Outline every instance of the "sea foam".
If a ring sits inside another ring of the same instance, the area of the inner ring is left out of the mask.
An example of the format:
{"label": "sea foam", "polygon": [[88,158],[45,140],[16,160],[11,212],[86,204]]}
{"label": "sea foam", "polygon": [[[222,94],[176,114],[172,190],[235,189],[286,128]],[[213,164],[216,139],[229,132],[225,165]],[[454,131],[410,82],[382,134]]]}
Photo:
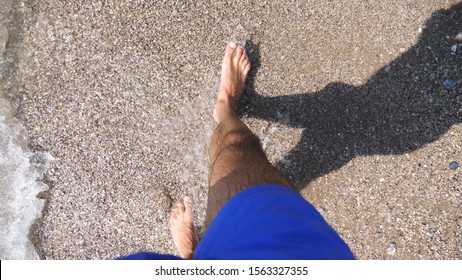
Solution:
{"label": "sea foam", "polygon": [[29,228],[40,215],[44,204],[44,200],[36,198],[38,193],[47,189],[47,187],[41,180],[47,163],[52,159],[47,153],[34,153],[28,149],[24,128],[13,115],[13,109],[8,101],[0,97],[0,259],[37,259],[38,256],[31,242],[28,238]]}

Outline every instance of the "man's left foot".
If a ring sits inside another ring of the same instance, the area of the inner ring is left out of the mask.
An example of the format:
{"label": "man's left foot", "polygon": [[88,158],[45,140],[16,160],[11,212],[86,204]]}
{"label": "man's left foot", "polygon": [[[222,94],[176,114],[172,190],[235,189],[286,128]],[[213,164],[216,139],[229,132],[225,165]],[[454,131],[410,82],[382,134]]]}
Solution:
{"label": "man's left foot", "polygon": [[180,253],[180,256],[185,259],[193,259],[194,251],[198,243],[198,238],[194,224],[193,207],[193,202],[192,198],[186,196],[178,202],[176,206],[173,210],[170,219],[170,226],[173,237],[173,241]]}

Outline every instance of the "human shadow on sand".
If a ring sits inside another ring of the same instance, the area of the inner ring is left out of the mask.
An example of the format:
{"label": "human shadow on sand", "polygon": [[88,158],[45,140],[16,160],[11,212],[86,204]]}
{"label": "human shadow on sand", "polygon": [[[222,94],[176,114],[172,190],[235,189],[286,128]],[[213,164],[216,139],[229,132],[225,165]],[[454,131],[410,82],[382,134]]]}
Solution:
{"label": "human shadow on sand", "polygon": [[[286,156],[277,163],[277,167],[300,189],[318,177],[340,168],[356,156],[382,154],[401,154],[411,152],[438,139],[454,124],[462,122],[462,42],[460,38],[462,30],[462,2],[449,9],[435,12],[427,22],[417,44],[374,75],[364,85],[354,86],[342,83],[331,83],[319,92],[301,93],[275,97],[263,96],[254,91],[253,80],[259,67],[259,46],[249,41],[246,45],[253,69],[249,76],[248,86],[238,109],[238,114],[281,123],[291,127],[303,129],[301,140]],[[460,47],[456,54],[451,53],[451,47],[459,43]]]}

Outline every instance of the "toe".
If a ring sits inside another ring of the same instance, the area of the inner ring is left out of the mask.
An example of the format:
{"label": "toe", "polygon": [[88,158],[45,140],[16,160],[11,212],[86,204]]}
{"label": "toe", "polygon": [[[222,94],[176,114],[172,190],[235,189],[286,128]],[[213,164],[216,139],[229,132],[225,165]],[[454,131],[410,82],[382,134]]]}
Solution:
{"label": "toe", "polygon": [[239,62],[241,59],[244,52],[243,48],[239,46],[238,48],[237,46],[234,57],[235,62]]}
{"label": "toe", "polygon": [[247,76],[247,75],[250,70],[250,65],[251,67],[250,63],[248,63],[244,70],[244,75]]}
{"label": "toe", "polygon": [[245,60],[242,65],[242,69],[244,70],[248,67],[250,66],[250,62],[247,60]]}
{"label": "toe", "polygon": [[185,211],[185,206],[183,202],[184,201],[179,201],[176,206],[177,206],[178,212],[181,213]]}
{"label": "toe", "polygon": [[234,42],[230,42],[226,47],[225,57],[231,58],[236,48],[236,44]]}
{"label": "toe", "polygon": [[216,108],[216,106],[213,110],[213,113],[212,114],[215,121],[216,122],[218,123],[219,122],[218,115]]}
{"label": "toe", "polygon": [[192,212],[193,205],[193,201],[191,197],[187,196],[185,196],[184,199],[183,199],[186,211],[190,211]]}
{"label": "toe", "polygon": [[243,54],[242,54],[240,59],[239,62],[240,65],[244,65],[242,64],[246,63],[244,62],[248,60],[245,51],[243,51]]}

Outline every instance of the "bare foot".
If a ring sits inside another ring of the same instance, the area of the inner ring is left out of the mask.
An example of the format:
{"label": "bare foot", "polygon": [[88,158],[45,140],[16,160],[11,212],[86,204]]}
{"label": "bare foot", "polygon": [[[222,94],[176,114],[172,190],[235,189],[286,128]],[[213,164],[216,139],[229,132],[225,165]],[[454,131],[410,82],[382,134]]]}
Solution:
{"label": "bare foot", "polygon": [[173,240],[180,253],[180,256],[185,259],[192,259],[193,257],[194,251],[198,243],[198,239],[196,231],[194,224],[194,219],[192,207],[193,207],[193,202],[191,198],[186,195],[183,199],[178,202],[176,206],[173,210],[170,219],[170,226],[173,237]]}
{"label": "bare foot", "polygon": [[213,115],[216,122],[219,123],[234,113],[243,90],[248,73],[250,69],[250,63],[243,48],[234,43],[230,43],[226,46],[225,55],[222,64],[222,68],[221,79],[218,97],[215,107]]}

